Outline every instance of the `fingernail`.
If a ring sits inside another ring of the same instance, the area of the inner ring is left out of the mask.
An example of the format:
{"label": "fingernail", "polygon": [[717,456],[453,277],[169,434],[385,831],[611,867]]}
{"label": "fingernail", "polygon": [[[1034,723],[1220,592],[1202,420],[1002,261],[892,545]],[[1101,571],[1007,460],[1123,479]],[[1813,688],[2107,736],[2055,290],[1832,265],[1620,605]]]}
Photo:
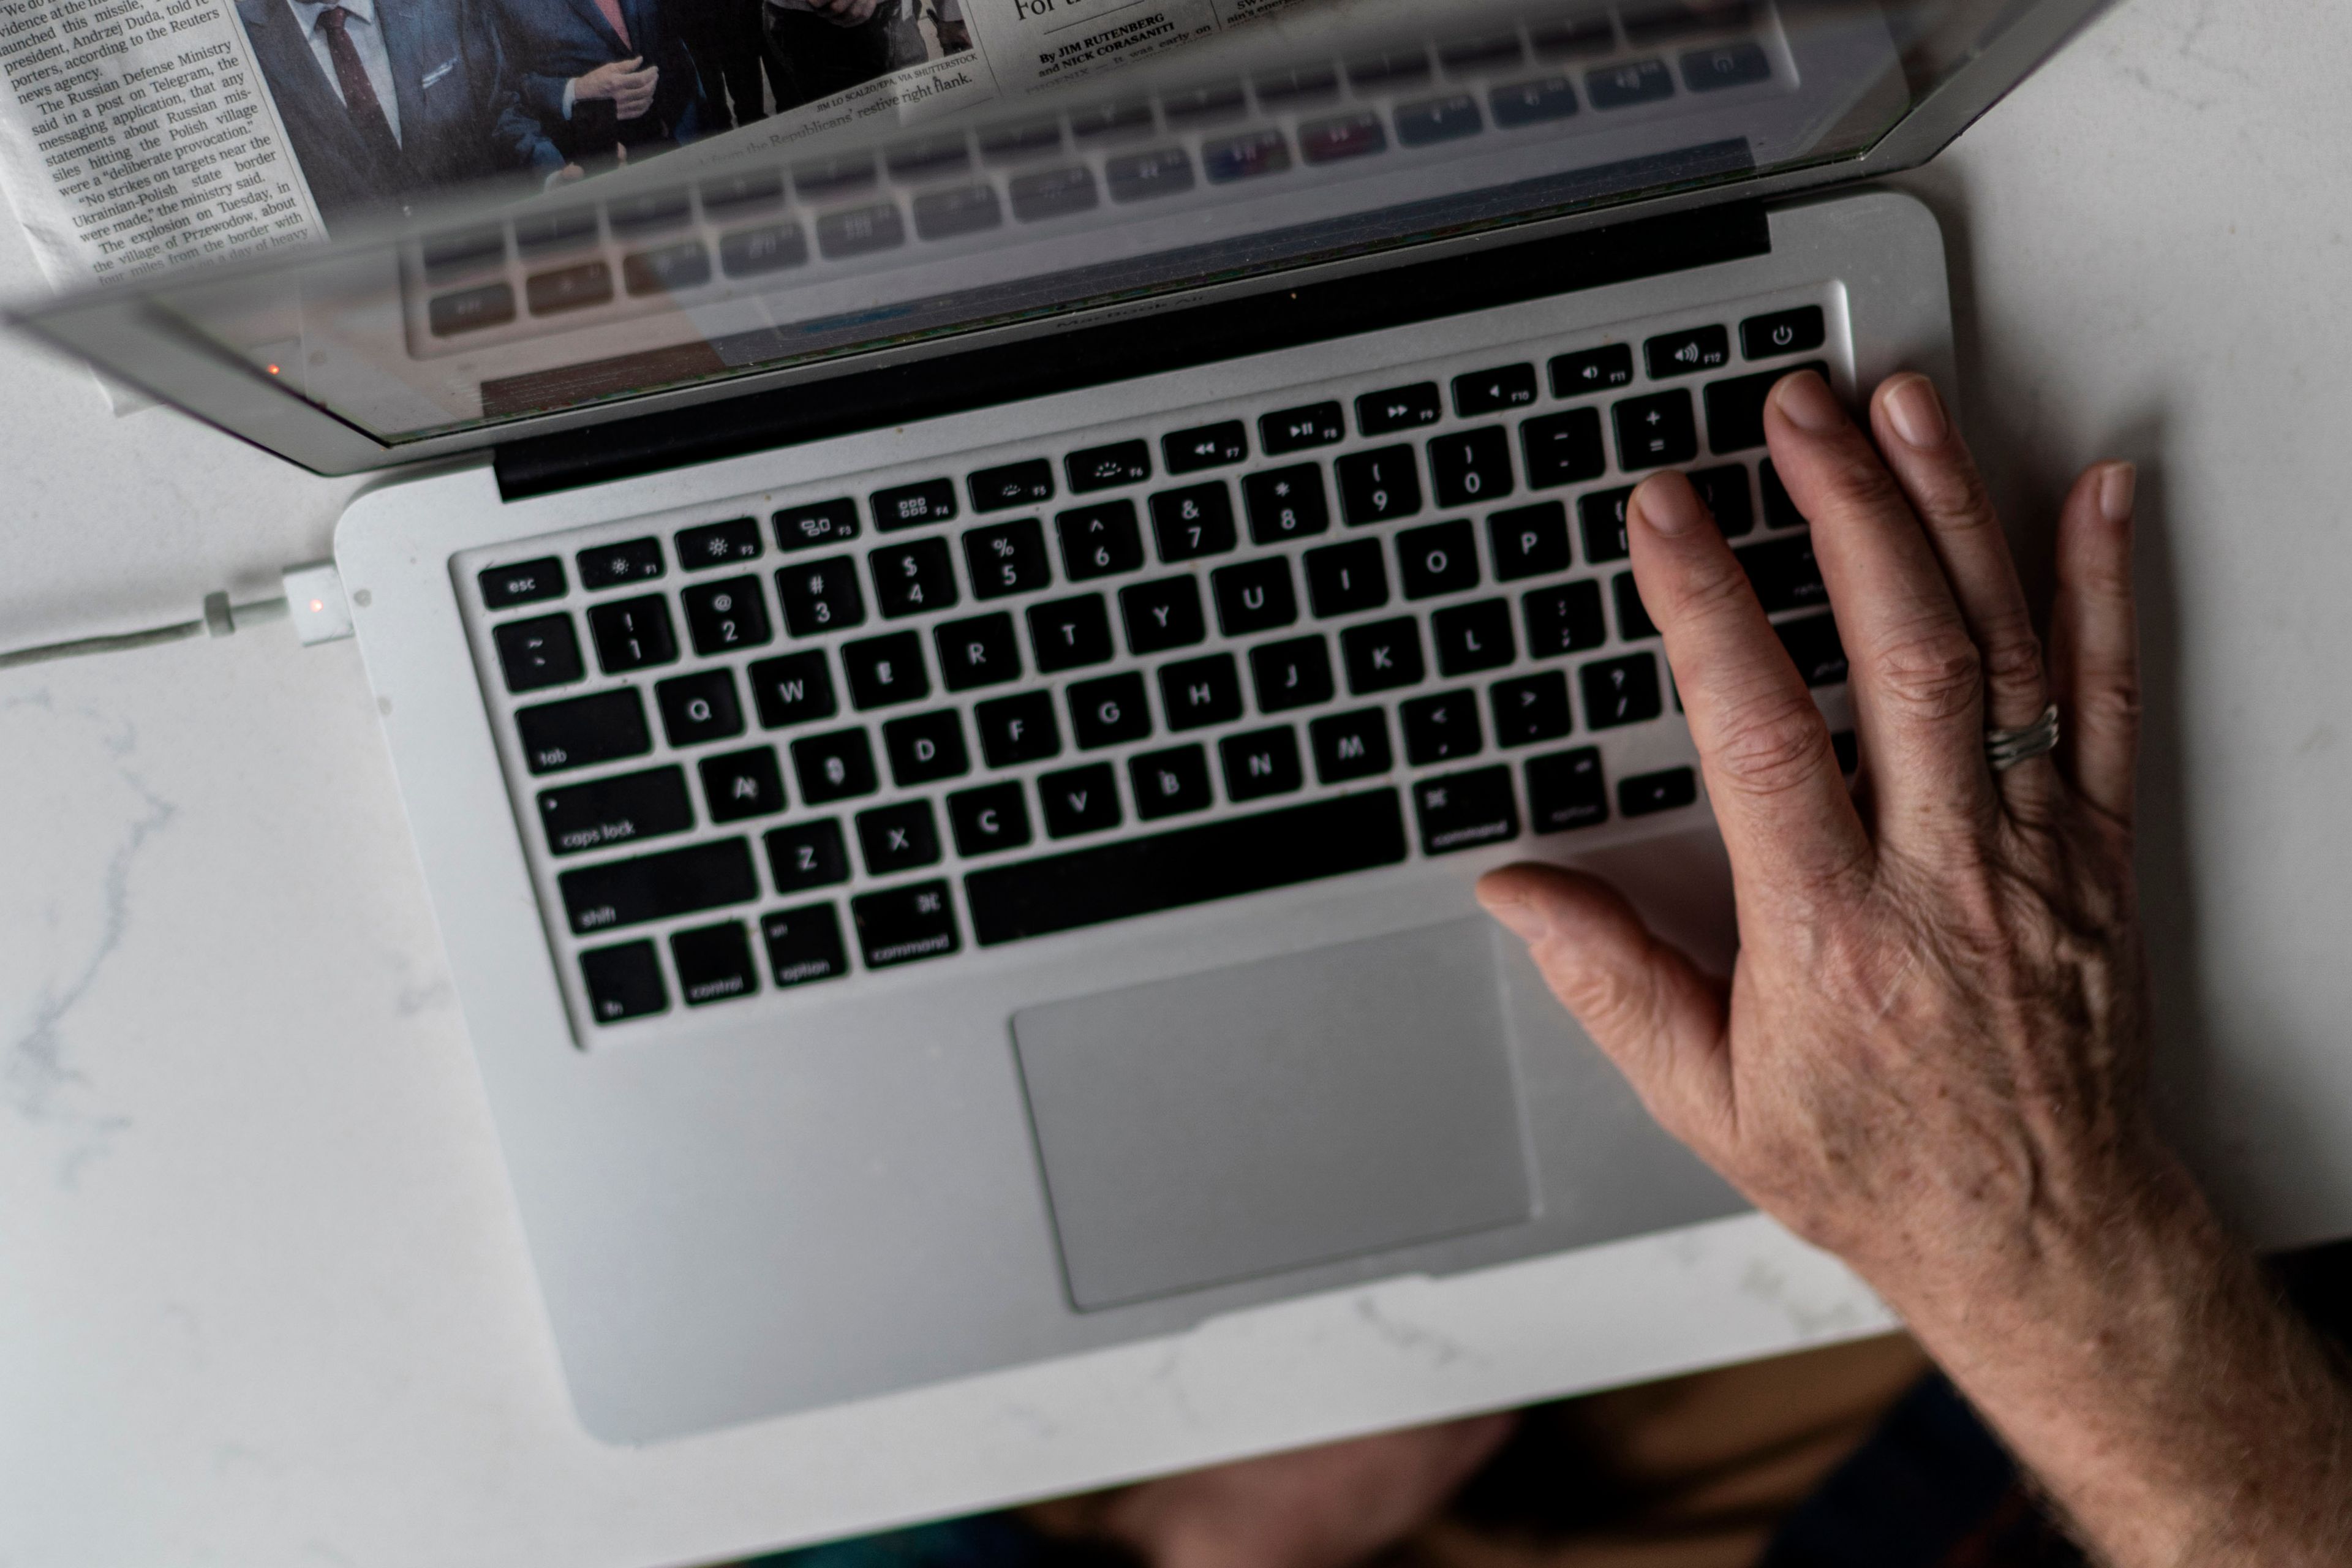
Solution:
{"label": "fingernail", "polygon": [[2127,462],[2115,462],[2107,465],[2102,477],[2099,493],[2099,505],[2104,517],[2110,524],[2119,526],[2131,521],[2135,510],[2137,482],[2137,465]]}
{"label": "fingernail", "polygon": [[1844,421],[1844,415],[1826,382],[1815,373],[1807,370],[1785,378],[1775,388],[1774,400],[1784,416],[1804,431],[1818,435],[1832,433]]}
{"label": "fingernail", "polygon": [[1706,510],[1692,484],[1678,472],[1652,477],[1636,489],[1629,510],[1637,514],[1644,524],[1664,537],[1685,535],[1707,521]]}
{"label": "fingernail", "polygon": [[1482,893],[1479,900],[1489,914],[1531,947],[1549,932],[1549,921],[1542,911],[1530,903],[1517,900],[1489,899]]}
{"label": "fingernail", "polygon": [[1936,448],[1945,442],[1948,427],[1941,402],[1931,382],[1925,375],[1906,378],[1890,389],[1885,397],[1886,411],[1896,433],[1906,445],[1924,450]]}

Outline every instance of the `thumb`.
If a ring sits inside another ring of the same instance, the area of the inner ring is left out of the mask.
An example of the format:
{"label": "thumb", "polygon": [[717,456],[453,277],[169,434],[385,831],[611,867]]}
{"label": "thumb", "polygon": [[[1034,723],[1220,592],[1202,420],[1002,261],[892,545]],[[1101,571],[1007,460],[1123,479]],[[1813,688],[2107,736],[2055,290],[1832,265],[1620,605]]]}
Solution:
{"label": "thumb", "polygon": [[1728,1125],[1733,1097],[1728,1059],[1724,1042],[1727,1015],[1726,987],[1702,973],[1685,953],[1654,935],[1620,891],[1596,878],[1551,867],[1521,864],[1491,872],[1478,882],[1477,896],[1489,913],[1523,940],[1551,990],[1627,1079],[1658,1121],[1686,1142],[1707,1137]]}

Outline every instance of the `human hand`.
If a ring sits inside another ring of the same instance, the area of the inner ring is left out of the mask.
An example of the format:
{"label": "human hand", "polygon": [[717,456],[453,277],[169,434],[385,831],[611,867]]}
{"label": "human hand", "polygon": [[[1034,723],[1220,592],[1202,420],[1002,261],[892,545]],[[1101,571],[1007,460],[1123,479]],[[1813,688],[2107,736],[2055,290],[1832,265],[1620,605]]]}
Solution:
{"label": "human hand", "polygon": [[[1624,898],[1597,879],[1554,868],[1507,868],[1481,882],[1480,898],[1529,945],[1550,984],[1661,1121],[1767,1212],[1844,1258],[1881,1293],[2117,1563],[2335,1562],[2352,1538],[2339,1435],[2352,1406],[2309,1333],[2278,1309],[2153,1128],[2131,836],[2139,700],[2130,555],[2135,471],[2108,463],[2078,478],[2063,508],[2047,661],[2000,526],[1971,460],[1925,377],[1893,377],[1872,401],[1873,446],[1816,375],[1801,373],[1775,388],[1765,416],[1774,463],[1811,532],[1851,663],[1864,782],[1850,795],[1820,713],[1688,480],[1674,473],[1645,480],[1628,505],[1629,542],[1641,595],[1664,638],[1733,869],[1741,952],[1726,982],[1650,934]],[[1997,774],[1987,763],[1986,731],[2031,725],[2054,699],[2068,731],[2061,750]]]}
{"label": "human hand", "polygon": [[660,68],[643,65],[641,57],[601,65],[572,81],[573,101],[607,98],[614,102],[615,118],[623,121],[641,118],[651,110]]}
{"label": "human hand", "polygon": [[1228,1464],[1031,1510],[1028,1517],[1050,1535],[1113,1541],[1137,1553],[1152,1568],[1338,1568],[1363,1562],[1407,1535],[1434,1514],[1502,1445],[1515,1428],[1517,1417],[1507,1413],[1391,1433]]}

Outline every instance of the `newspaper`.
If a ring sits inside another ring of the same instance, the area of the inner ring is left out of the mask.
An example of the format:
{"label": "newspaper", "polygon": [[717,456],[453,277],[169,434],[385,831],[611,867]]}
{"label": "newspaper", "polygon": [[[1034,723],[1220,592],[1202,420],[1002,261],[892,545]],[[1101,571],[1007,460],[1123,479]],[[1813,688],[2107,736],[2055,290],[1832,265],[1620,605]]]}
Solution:
{"label": "newspaper", "polygon": [[905,123],[1021,96],[1164,52],[1299,0],[0,0],[0,179],[49,279],[59,288],[111,283],[329,237],[347,216],[413,210],[436,195],[506,181],[520,192],[567,184],[694,143],[726,142],[725,154],[778,148],[887,115]]}

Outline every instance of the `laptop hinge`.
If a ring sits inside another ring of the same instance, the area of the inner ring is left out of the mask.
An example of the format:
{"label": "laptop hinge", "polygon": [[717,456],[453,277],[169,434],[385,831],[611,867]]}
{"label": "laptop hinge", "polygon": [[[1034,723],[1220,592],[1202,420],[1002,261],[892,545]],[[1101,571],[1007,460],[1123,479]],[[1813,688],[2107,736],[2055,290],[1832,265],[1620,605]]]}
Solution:
{"label": "laptop hinge", "polygon": [[1008,403],[1760,255],[1770,251],[1769,219],[1761,202],[1739,202],[1156,313],[1060,333],[1045,353],[1034,340],[1003,343],[520,440],[497,449],[494,467],[502,496],[509,500]]}

